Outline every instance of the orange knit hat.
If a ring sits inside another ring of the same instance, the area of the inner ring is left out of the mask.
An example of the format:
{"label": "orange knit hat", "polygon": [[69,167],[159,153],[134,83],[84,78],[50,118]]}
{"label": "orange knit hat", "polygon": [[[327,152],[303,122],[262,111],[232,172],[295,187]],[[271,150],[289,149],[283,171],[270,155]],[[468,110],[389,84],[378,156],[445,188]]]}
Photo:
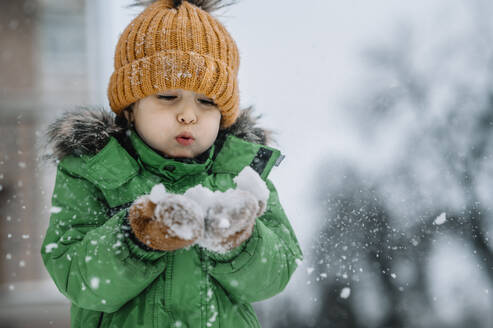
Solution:
{"label": "orange knit hat", "polygon": [[187,1],[157,0],[150,3],[125,29],[120,38],[116,47],[114,63],[115,70],[111,76],[108,88],[108,96],[111,108],[116,114],[120,114],[122,110],[139,99],[167,90],[179,88],[197,92],[213,99],[221,112],[221,128],[227,128],[234,123],[239,113],[239,92],[238,88],[239,52],[235,42],[223,25],[209,13],[226,5],[218,6],[219,0],[191,0]]}

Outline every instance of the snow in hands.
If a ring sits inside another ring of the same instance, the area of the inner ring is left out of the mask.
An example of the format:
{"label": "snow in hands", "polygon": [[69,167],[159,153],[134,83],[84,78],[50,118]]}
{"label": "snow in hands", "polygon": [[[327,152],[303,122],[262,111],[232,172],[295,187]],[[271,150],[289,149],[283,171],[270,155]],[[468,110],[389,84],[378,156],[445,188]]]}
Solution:
{"label": "snow in hands", "polygon": [[161,184],[155,185],[148,196],[156,205],[154,215],[157,219],[161,219],[169,226],[172,233],[181,238],[189,240],[197,235],[197,229],[203,227],[203,232],[196,242],[200,246],[219,253],[224,253],[232,246],[224,242],[229,237],[245,229],[245,234],[251,233],[256,218],[264,213],[269,195],[269,190],[256,171],[250,167],[246,167],[233,179],[237,186],[236,189],[229,189],[224,192],[211,190],[200,185],[188,189],[183,195],[179,195],[167,193],[165,187]]}
{"label": "snow in hands", "polygon": [[201,204],[206,212],[204,235],[197,240],[197,244],[202,247],[219,253],[223,253],[237,245],[234,243],[245,241],[251,234],[256,218],[264,213],[269,195],[269,191],[265,183],[260,177],[257,172],[250,167],[245,167],[233,180],[236,184],[236,189],[229,189],[224,192],[216,191],[212,191],[199,185],[188,190],[185,195],[197,201],[197,203]]}
{"label": "snow in hands", "polygon": [[158,184],[153,187],[150,194],[143,196],[143,199],[148,199],[156,204],[153,215],[156,220],[161,221],[169,228],[169,232],[171,236],[175,236],[185,240],[192,240],[202,235],[204,223],[204,211],[201,206],[194,201],[185,196],[176,194],[168,193],[163,184]]}
{"label": "snow in hands", "polygon": [[251,167],[247,166],[233,180],[237,185],[236,189],[230,189],[224,192],[217,191],[213,191],[200,185],[193,187],[186,191],[184,195],[194,200],[201,205],[205,210],[209,209],[215,205],[220,204],[228,208],[239,208],[242,204],[241,198],[246,197],[253,197],[257,200],[259,208],[259,212],[257,216],[260,216],[263,212],[267,203],[269,195],[269,191],[265,183],[256,172]]}
{"label": "snow in hands", "polygon": [[235,247],[250,236],[258,213],[260,208],[259,203],[253,194],[247,191],[236,189],[230,189],[223,193],[215,191],[212,197],[213,200],[207,210],[204,233],[203,237],[198,239],[197,242],[200,246],[219,253],[224,253],[228,250]]}

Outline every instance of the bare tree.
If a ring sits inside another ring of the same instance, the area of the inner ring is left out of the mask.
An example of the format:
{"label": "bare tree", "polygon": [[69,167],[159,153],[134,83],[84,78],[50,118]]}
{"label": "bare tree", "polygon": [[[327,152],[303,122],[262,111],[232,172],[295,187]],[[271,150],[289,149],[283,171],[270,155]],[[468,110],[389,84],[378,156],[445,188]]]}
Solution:
{"label": "bare tree", "polygon": [[[331,162],[322,166],[318,175],[320,184],[314,192],[316,204],[322,207],[325,214],[321,221],[325,227],[314,243],[314,265],[318,275],[328,278],[319,281],[322,304],[316,318],[318,327],[490,327],[492,318],[489,312],[467,312],[455,323],[444,323],[435,313],[427,265],[437,240],[443,236],[449,236],[472,248],[476,264],[487,279],[485,289],[490,291],[493,284],[493,248],[490,241],[493,225],[493,214],[489,205],[493,200],[493,54],[490,49],[493,39],[493,28],[486,12],[491,12],[492,5],[479,1],[470,4],[470,16],[476,19],[475,24],[461,35],[444,40],[438,36],[434,39],[417,38],[412,28],[402,25],[397,31],[393,42],[385,46],[380,44],[365,50],[364,55],[370,69],[369,77],[359,92],[362,96],[349,104],[352,121],[366,143],[370,154],[391,150],[393,154],[380,162],[373,160],[372,170],[365,167],[370,160],[362,154],[359,163]],[[374,317],[364,312],[373,306],[363,302],[367,293],[373,293],[369,300],[379,303]],[[412,274],[410,278],[402,278],[396,274],[403,266]],[[341,291],[345,288],[350,291],[350,298]],[[493,299],[489,299],[489,309],[493,305]],[[394,146],[385,148],[387,142]]]}

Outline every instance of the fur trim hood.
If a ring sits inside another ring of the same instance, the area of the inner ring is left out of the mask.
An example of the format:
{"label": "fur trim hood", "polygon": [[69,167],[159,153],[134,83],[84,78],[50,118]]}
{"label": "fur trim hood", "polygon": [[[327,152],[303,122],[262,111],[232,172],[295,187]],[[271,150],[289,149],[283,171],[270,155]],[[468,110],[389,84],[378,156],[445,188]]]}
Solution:
{"label": "fur trim hood", "polygon": [[[114,113],[100,108],[80,107],[72,111],[66,111],[62,115],[49,125],[45,132],[44,143],[44,148],[46,152],[42,157],[42,161],[52,161],[56,163],[68,155],[93,155],[97,153],[105,146],[112,136],[116,138],[119,142],[125,145],[127,140],[125,127],[118,123],[117,117]],[[257,126],[258,121],[262,115],[253,116],[253,107],[251,107],[241,110],[236,122],[228,128],[219,131],[215,144],[220,149],[227,135],[230,134],[247,141],[265,145],[270,145],[275,141],[272,136],[274,132]]]}

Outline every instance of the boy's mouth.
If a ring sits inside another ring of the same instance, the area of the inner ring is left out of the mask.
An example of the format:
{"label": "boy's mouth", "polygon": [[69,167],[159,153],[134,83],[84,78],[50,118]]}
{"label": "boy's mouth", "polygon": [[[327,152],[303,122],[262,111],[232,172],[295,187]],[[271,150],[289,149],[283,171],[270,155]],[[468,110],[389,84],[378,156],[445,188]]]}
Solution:
{"label": "boy's mouth", "polygon": [[177,142],[181,144],[182,145],[189,145],[193,143],[195,139],[194,138],[190,133],[185,132],[183,133],[182,133],[176,137]]}

